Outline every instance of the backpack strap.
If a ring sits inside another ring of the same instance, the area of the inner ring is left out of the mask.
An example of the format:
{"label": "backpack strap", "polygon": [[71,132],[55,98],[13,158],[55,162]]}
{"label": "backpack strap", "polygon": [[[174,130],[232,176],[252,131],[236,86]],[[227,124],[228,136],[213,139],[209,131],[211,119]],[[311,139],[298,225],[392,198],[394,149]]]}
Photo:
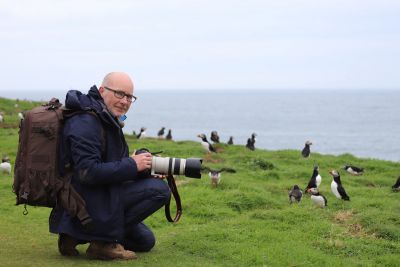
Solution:
{"label": "backpack strap", "polygon": [[61,188],[59,192],[58,199],[59,203],[56,204],[56,209],[59,204],[73,217],[77,217],[86,231],[91,228],[92,219],[86,209],[86,203],[84,199],[80,195],[71,185],[71,179],[73,175],[73,171],[70,169],[68,169],[65,175],[62,178],[61,176],[62,182],[59,183]]}

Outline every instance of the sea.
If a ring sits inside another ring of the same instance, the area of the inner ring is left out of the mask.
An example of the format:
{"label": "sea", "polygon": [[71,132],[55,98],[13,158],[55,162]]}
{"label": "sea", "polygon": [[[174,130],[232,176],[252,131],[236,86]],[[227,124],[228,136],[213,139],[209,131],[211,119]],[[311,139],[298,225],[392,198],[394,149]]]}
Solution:
{"label": "sea", "polygon": [[[155,138],[161,126],[171,130],[174,141],[189,140],[200,141],[197,135],[204,132],[209,138],[211,131],[217,131],[221,142],[227,142],[231,135],[236,145],[245,145],[252,133],[257,133],[255,148],[270,150],[296,149],[300,151],[307,140],[312,142],[311,151],[323,154],[339,155],[349,153],[362,158],[372,158],[400,162],[400,90],[286,90],[165,90],[143,90],[138,89],[134,92],[138,98],[127,114],[126,124],[124,128],[125,133],[139,132],[141,127],[147,127],[146,136]],[[12,92],[0,91],[0,96],[14,99],[47,100],[54,96],[64,102],[66,90],[57,91],[16,91]]]}

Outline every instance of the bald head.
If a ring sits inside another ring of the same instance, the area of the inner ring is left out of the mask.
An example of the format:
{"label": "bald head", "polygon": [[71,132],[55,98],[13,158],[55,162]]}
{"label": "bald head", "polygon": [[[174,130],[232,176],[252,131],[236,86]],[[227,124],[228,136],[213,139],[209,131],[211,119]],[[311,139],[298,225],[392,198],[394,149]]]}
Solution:
{"label": "bald head", "polygon": [[104,86],[119,89],[125,88],[123,89],[129,89],[133,91],[133,83],[129,75],[123,72],[112,72],[107,74],[104,78],[101,86],[104,87]]}
{"label": "bald head", "polygon": [[105,76],[101,85],[99,91],[108,109],[113,112],[113,114],[118,117],[124,114],[129,110],[131,103],[126,97],[120,98],[116,97],[115,91],[118,91],[130,96],[133,95],[134,88],[133,83],[131,79],[128,74],[121,72],[111,72]]}

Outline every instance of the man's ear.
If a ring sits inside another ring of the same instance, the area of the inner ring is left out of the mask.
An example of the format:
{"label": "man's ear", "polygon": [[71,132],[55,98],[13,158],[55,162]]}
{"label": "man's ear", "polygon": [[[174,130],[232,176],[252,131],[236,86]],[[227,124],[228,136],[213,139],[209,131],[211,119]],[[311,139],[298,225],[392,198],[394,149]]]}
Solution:
{"label": "man's ear", "polygon": [[99,89],[98,89],[101,96],[102,97],[104,97],[105,92],[105,88],[102,86],[100,86]]}

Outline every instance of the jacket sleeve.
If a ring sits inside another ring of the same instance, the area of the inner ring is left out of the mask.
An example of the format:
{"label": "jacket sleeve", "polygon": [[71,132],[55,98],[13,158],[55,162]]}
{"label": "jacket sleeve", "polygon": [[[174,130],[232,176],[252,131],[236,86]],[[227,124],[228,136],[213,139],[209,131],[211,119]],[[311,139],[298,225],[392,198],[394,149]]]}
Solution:
{"label": "jacket sleeve", "polygon": [[70,147],[71,155],[74,166],[75,174],[83,184],[101,185],[102,184],[122,183],[122,182],[135,179],[137,176],[137,166],[134,160],[128,156],[115,161],[109,162],[102,162],[102,132],[103,130],[98,118],[90,114],[80,114],[68,119],[64,128],[64,138],[67,138],[67,142]]}

